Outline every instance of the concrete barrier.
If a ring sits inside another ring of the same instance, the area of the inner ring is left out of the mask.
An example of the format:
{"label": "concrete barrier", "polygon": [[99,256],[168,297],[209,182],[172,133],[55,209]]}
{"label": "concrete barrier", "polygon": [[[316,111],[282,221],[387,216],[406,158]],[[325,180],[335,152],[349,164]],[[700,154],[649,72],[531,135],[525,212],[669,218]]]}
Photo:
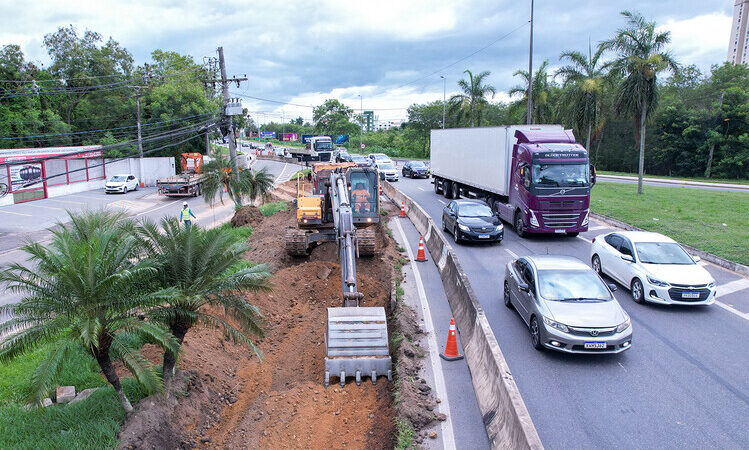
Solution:
{"label": "concrete barrier", "polygon": [[408,217],[423,236],[427,247],[439,270],[445,291],[461,338],[473,385],[491,447],[497,449],[541,449],[543,446],[485,314],[455,253],[430,216],[414,201],[388,182],[384,182],[383,191],[399,208],[403,203]]}
{"label": "concrete barrier", "polygon": [[256,159],[263,160],[269,160],[287,163],[290,163],[299,164],[299,161],[295,158],[278,156],[274,155],[259,155]]}

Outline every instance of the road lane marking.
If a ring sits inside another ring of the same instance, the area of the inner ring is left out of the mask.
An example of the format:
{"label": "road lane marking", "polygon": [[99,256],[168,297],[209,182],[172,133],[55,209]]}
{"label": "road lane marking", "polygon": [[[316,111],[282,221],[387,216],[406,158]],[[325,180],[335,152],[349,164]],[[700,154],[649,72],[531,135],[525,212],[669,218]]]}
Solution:
{"label": "road lane marking", "polygon": [[505,249],[506,252],[515,259],[519,258],[517,257],[519,256],[512,251],[508,249]]}
{"label": "road lane marking", "polygon": [[33,217],[33,215],[21,213],[14,212],[6,210],[0,210],[0,212],[16,215],[29,217]]}
{"label": "road lane marking", "polygon": [[444,205],[447,205],[447,202],[446,202],[441,199],[437,199],[438,201]]}
{"label": "road lane marking", "polygon": [[714,304],[724,309],[729,312],[734,314],[744,319],[749,321],[749,314],[745,313],[742,312],[736,309],[731,306],[716,300]]}
{"label": "road lane marking", "polygon": [[282,170],[278,176],[274,181],[274,185],[278,184],[279,180],[283,175],[288,165],[288,163],[284,163],[284,168],[283,166]]}
{"label": "road lane marking", "polygon": [[169,206],[173,206],[177,204],[179,202],[170,202],[166,204],[149,210],[144,211],[135,215],[135,217],[136,217],[152,212],[156,211]]}
{"label": "road lane marking", "polygon": [[741,290],[749,288],[749,280],[743,278],[725,284],[719,285],[717,288],[719,294],[724,295],[728,295]]}
{"label": "road lane marking", "polygon": [[412,263],[410,265],[414,275],[425,324],[425,328],[429,341],[429,349],[431,366],[435,379],[435,388],[437,395],[442,401],[437,407],[446,415],[446,420],[441,423],[442,437],[442,441],[444,449],[455,449],[456,447],[449,405],[449,402],[443,373],[438,366],[439,360],[438,347],[430,310],[425,291],[417,264],[413,263],[415,259],[411,248],[399,220],[395,220],[401,239],[404,244],[409,259]]}
{"label": "road lane marking", "polygon": [[422,187],[418,186],[418,189],[422,191],[426,191],[427,190]]}
{"label": "road lane marking", "polygon": [[596,231],[605,229],[609,229],[609,227],[608,226],[599,225],[599,226],[588,227],[588,231]]}
{"label": "road lane marking", "polygon": [[64,203],[79,204],[87,204],[84,202],[80,202],[68,200],[62,200],[50,198],[48,198],[47,201],[60,202]]}
{"label": "road lane marking", "polygon": [[589,243],[592,243],[592,241],[582,236],[578,236],[578,238],[583,240]]}

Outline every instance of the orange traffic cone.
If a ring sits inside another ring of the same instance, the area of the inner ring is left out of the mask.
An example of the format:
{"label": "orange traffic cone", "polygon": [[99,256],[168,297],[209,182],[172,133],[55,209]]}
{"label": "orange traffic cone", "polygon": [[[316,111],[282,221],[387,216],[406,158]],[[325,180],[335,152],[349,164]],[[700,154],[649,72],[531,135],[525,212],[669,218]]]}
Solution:
{"label": "orange traffic cone", "polygon": [[415,260],[418,262],[422,262],[427,261],[427,259],[425,255],[425,250],[424,245],[423,236],[420,235],[420,239],[419,244],[417,255]]}
{"label": "orange traffic cone", "polygon": [[405,209],[405,205],[403,201],[401,207],[400,217],[406,217]]}
{"label": "orange traffic cone", "polygon": [[447,343],[444,352],[439,356],[448,361],[453,361],[458,360],[463,358],[464,356],[459,354],[457,346],[456,330],[454,318],[451,318],[450,326],[448,336]]}

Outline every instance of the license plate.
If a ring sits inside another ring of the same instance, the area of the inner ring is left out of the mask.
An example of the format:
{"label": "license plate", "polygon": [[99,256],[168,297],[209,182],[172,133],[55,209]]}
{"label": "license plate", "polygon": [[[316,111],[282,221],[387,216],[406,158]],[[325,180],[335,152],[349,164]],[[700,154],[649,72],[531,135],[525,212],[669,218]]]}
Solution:
{"label": "license plate", "polygon": [[490,235],[479,235],[478,237],[481,239],[486,239],[490,238]]}
{"label": "license plate", "polygon": [[587,349],[605,349],[606,347],[606,343],[604,342],[585,342],[584,344],[584,348]]}
{"label": "license plate", "polygon": [[555,229],[554,232],[557,233],[565,233],[565,230],[563,229]]}
{"label": "license plate", "polygon": [[698,292],[683,292],[681,296],[683,297],[681,298],[690,298],[690,299],[694,298],[698,298],[700,297],[700,293]]}

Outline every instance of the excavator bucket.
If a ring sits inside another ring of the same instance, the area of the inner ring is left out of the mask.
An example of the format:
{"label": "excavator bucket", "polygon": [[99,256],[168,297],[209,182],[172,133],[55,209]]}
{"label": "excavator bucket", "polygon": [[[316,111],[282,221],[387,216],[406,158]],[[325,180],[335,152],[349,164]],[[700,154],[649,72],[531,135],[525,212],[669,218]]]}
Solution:
{"label": "excavator bucket", "polygon": [[331,376],[339,376],[341,387],[345,387],[346,377],[354,377],[358,386],[363,376],[370,376],[374,385],[378,376],[387,376],[388,380],[392,382],[392,362],[389,354],[387,325],[384,307],[334,307],[328,309],[327,328],[325,339],[326,349],[324,386],[329,386]]}

